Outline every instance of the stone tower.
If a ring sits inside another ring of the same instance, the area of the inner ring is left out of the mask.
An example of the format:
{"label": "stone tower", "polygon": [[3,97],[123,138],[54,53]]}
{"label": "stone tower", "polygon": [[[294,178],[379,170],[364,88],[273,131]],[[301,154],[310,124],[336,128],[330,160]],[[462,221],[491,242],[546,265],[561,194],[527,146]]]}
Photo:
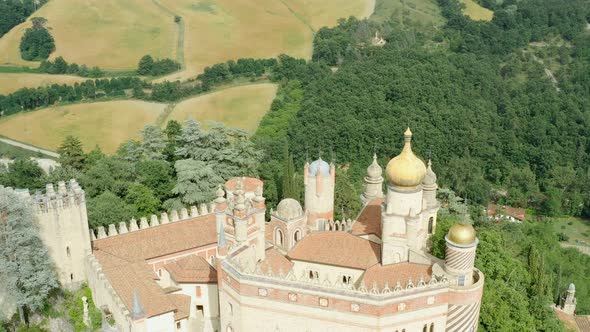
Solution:
{"label": "stone tower", "polygon": [[269,224],[272,228],[273,232],[273,243],[277,246],[288,251],[307,234],[307,223],[306,216],[300,204],[297,200],[290,198],[286,198],[279,203],[276,210],[271,211],[271,219]]}
{"label": "stone tower", "polygon": [[573,315],[574,315],[576,307],[576,303],[577,303],[575,296],[575,285],[571,282],[566,292],[561,299],[560,308],[560,309],[568,314]]}
{"label": "stone tower", "polygon": [[333,220],[334,214],[334,200],[335,178],[335,167],[333,163],[329,164],[320,158],[310,164],[306,163],[304,170],[305,200],[305,208],[307,215],[307,222],[311,231],[324,230],[328,221]]}
{"label": "stone tower", "polygon": [[[224,232],[224,238],[228,245],[230,250],[239,247],[246,246],[252,250],[252,255],[253,263],[265,259],[265,214],[266,210],[265,199],[263,196],[262,182],[256,179],[250,178],[236,178],[227,182],[235,182],[235,191],[226,184],[227,195],[227,199],[223,197],[224,195],[223,189],[218,189],[217,194],[215,213],[219,232]],[[244,188],[245,185],[252,188]]]}
{"label": "stone tower", "polygon": [[436,197],[438,187],[437,182],[437,178],[436,174],[432,171],[432,164],[431,160],[428,160],[428,165],[427,169],[426,174],[422,183],[423,188],[423,192],[424,208],[426,215],[426,225],[425,227],[427,231],[428,237],[432,236],[436,229],[437,215],[440,205]]}
{"label": "stone tower", "polygon": [[397,156],[390,160],[386,168],[387,184],[387,192],[382,209],[381,223],[382,227],[382,264],[385,265],[409,261],[410,251],[426,251],[426,233],[423,228],[426,217],[423,211],[423,192],[422,183],[426,175],[426,165],[413,153],[411,145],[412,133],[408,127],[404,135],[405,144],[401,153]]}
{"label": "stone tower", "polygon": [[65,182],[59,182],[56,193],[53,184],[48,184],[44,195],[38,194],[33,197],[36,212],[39,222],[40,236],[47,247],[50,255],[57,269],[58,278],[63,287],[75,287],[85,280],[84,266],[85,258],[90,252],[91,246],[85,199],[85,194],[76,181],[72,179],[67,186]]}
{"label": "stone tower", "polygon": [[471,286],[474,282],[473,274],[474,270],[475,257],[478,241],[474,228],[469,224],[465,224],[457,223],[451,227],[448,233],[445,237],[446,242],[445,269],[448,274],[452,277],[452,281],[458,286]]}
{"label": "stone tower", "polygon": [[382,176],[382,170],[381,166],[377,163],[377,156],[378,155],[374,154],[372,163],[367,169],[367,174],[364,179],[365,189],[361,197],[362,201],[366,203],[376,198],[383,198],[383,191],[382,186],[384,180]]}

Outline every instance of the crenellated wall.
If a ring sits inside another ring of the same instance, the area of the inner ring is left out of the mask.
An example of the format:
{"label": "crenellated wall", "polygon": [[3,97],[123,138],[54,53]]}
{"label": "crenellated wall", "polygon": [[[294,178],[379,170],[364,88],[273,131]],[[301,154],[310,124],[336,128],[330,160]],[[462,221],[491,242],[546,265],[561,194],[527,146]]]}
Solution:
{"label": "crenellated wall", "polygon": [[106,229],[104,226],[99,226],[96,230],[90,230],[90,236],[92,241],[96,240],[145,229],[183,220],[200,216],[206,215],[214,211],[214,203],[210,203],[208,207],[207,204],[201,204],[198,208],[195,206],[190,207],[190,210],[183,208],[179,211],[175,210],[171,211],[169,216],[167,212],[161,212],[160,218],[156,215],[151,215],[149,219],[145,217],[140,218],[139,222],[134,218],[131,219],[129,223],[121,222],[117,225],[113,224],[109,224]]}

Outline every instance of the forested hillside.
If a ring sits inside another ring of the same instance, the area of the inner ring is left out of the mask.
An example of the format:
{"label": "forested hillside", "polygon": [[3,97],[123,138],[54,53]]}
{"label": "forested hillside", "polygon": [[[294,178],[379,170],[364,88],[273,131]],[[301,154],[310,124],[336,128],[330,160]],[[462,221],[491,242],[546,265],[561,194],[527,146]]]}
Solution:
{"label": "forested hillside", "polygon": [[23,22],[35,11],[41,6],[47,2],[47,0],[0,0],[0,38],[7,32],[15,26]]}

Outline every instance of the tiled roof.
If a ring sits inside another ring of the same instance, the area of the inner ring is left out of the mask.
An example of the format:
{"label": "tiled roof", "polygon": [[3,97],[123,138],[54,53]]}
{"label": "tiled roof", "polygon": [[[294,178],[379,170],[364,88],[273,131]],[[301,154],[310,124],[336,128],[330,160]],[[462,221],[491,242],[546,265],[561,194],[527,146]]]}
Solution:
{"label": "tiled roof", "polygon": [[312,262],[359,269],[365,269],[378,263],[380,256],[380,245],[350,234],[346,232],[334,231],[327,231],[309,234],[296,244],[288,254],[290,259]]}
{"label": "tiled roof", "polygon": [[505,212],[505,214],[512,217],[522,221],[527,219],[526,218],[526,210],[522,208],[518,208],[507,206],[502,206],[500,207],[496,205],[490,204],[488,207],[488,216],[492,216],[496,215],[498,209],[503,209]]}
{"label": "tiled roof", "polygon": [[370,201],[364,208],[358,218],[356,222],[353,223],[352,228],[352,234],[356,235],[360,235],[373,234],[381,238],[381,205],[385,199],[381,198],[377,198]]}
{"label": "tiled roof", "polygon": [[278,249],[273,248],[266,250],[265,258],[262,262],[258,263],[263,273],[267,274],[270,268],[275,274],[281,271],[286,275],[290,271],[294,264],[277,250]]}
{"label": "tiled roof", "polygon": [[172,294],[168,295],[170,299],[178,309],[175,313],[174,319],[177,320],[185,319],[189,317],[190,311],[191,297],[187,295],[181,294]]}
{"label": "tiled roof", "polygon": [[257,188],[258,187],[264,184],[263,183],[260,179],[259,179],[248,177],[244,177],[246,178],[233,178],[229,180],[225,183],[225,188],[233,192],[234,191],[236,190],[236,186],[239,180],[242,179],[242,185],[243,185],[242,189],[246,192],[255,192]]}
{"label": "tiled roof", "polygon": [[413,284],[417,285],[421,277],[427,282],[430,281],[432,274],[432,269],[430,265],[411,263],[404,262],[406,263],[398,263],[384,266],[380,264],[376,264],[368,269],[361,280],[365,283],[366,287],[372,287],[376,283],[378,289],[384,288],[386,282],[389,288],[393,289],[399,281],[401,285],[405,285],[411,277]]}
{"label": "tiled roof", "polygon": [[584,315],[586,316],[573,316],[575,317],[575,321],[577,324],[578,328],[580,332],[590,332],[590,316],[588,315]]}
{"label": "tiled roof", "polygon": [[92,242],[93,253],[100,264],[108,280],[127,308],[131,313],[133,305],[133,292],[137,290],[140,301],[147,316],[151,317],[172,311],[178,313],[179,309],[164,290],[156,282],[157,276],[147,264],[146,260],[208,245],[216,242],[215,215],[207,215],[166,224],[98,240]]}
{"label": "tiled roof", "polygon": [[577,331],[581,331],[585,332],[590,331],[590,330],[581,330],[578,325],[576,320],[573,315],[568,314],[556,307],[552,307],[558,319],[563,322],[566,327],[570,330]]}
{"label": "tiled roof", "polygon": [[190,255],[190,256],[182,258],[167,264],[163,267],[171,274],[172,279],[178,283],[217,283],[217,274],[215,269],[202,257],[195,255]]}

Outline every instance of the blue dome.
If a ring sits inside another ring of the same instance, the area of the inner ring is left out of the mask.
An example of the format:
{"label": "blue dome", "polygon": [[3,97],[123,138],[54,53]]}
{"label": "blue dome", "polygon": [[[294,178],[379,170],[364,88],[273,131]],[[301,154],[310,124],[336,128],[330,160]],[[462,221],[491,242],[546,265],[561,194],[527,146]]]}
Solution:
{"label": "blue dome", "polygon": [[312,162],[309,167],[309,175],[311,176],[315,176],[318,174],[325,176],[329,176],[330,174],[330,165],[325,161],[320,158],[319,159]]}

